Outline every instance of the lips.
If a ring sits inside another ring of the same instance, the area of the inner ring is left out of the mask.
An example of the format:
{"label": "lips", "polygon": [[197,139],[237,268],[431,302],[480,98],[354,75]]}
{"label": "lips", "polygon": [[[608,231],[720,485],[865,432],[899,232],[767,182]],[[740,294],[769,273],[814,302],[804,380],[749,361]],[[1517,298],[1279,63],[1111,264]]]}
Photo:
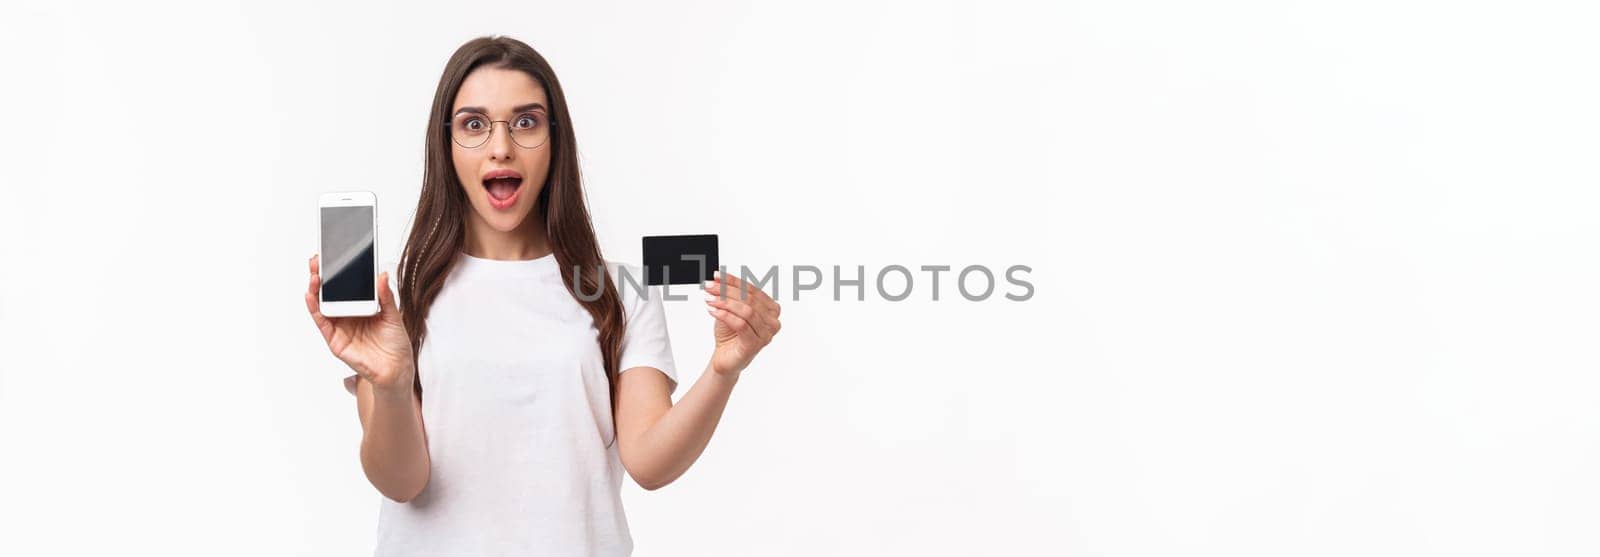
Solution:
{"label": "lips", "polygon": [[496,169],[483,174],[481,181],[487,192],[490,204],[497,209],[503,210],[513,206],[519,196],[522,179],[521,175],[515,171],[507,169]]}

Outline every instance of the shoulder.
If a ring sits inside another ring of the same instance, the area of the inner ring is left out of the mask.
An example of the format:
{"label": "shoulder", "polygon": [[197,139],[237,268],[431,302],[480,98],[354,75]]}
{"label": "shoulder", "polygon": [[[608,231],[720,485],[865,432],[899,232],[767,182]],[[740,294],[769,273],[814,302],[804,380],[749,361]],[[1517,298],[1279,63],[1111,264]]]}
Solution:
{"label": "shoulder", "polygon": [[653,301],[659,300],[659,287],[647,286],[643,270],[640,266],[607,259],[606,264],[608,275],[618,290],[619,297],[624,308],[630,315],[637,311],[639,307]]}
{"label": "shoulder", "polygon": [[642,267],[635,265],[614,260],[607,259],[605,262],[607,271],[612,276],[613,280],[618,280],[621,273],[629,273],[639,282],[643,282]]}

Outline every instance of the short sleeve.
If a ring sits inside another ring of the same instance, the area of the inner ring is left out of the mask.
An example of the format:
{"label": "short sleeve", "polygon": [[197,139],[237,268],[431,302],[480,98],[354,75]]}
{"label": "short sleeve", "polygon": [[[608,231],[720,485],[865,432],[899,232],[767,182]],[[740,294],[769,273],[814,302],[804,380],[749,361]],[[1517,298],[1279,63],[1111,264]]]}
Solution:
{"label": "short sleeve", "polygon": [[[622,372],[639,367],[649,367],[657,369],[666,375],[670,382],[672,391],[676,390],[678,382],[664,310],[660,287],[635,284],[614,275],[625,310],[625,331],[618,371]],[[623,272],[630,273],[632,277],[642,277],[642,271],[631,266]]]}

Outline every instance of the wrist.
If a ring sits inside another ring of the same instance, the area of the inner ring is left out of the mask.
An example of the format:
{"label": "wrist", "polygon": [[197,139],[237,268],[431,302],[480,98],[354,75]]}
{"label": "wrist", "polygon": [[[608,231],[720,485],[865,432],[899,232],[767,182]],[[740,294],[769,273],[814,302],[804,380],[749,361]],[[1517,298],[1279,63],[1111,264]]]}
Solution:
{"label": "wrist", "polygon": [[708,364],[709,375],[724,381],[731,383],[736,383],[742,374],[743,369],[727,371],[719,369],[715,364]]}
{"label": "wrist", "polygon": [[381,382],[373,381],[373,388],[374,394],[377,398],[389,400],[403,400],[408,401],[412,396],[412,392],[415,386],[414,382],[415,372],[410,369],[404,369],[389,376],[390,380]]}

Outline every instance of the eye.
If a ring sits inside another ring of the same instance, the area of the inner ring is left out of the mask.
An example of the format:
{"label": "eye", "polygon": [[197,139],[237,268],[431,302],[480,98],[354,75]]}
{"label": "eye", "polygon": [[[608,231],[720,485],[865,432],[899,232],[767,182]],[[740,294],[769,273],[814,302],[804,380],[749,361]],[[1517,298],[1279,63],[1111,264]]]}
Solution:
{"label": "eye", "polygon": [[518,116],[516,120],[512,123],[514,127],[520,129],[533,129],[538,127],[540,123],[539,117],[537,114],[529,113]]}
{"label": "eye", "polygon": [[467,131],[476,132],[485,130],[487,126],[486,122],[481,118],[477,117],[468,117],[460,122],[459,125],[463,130]]}

